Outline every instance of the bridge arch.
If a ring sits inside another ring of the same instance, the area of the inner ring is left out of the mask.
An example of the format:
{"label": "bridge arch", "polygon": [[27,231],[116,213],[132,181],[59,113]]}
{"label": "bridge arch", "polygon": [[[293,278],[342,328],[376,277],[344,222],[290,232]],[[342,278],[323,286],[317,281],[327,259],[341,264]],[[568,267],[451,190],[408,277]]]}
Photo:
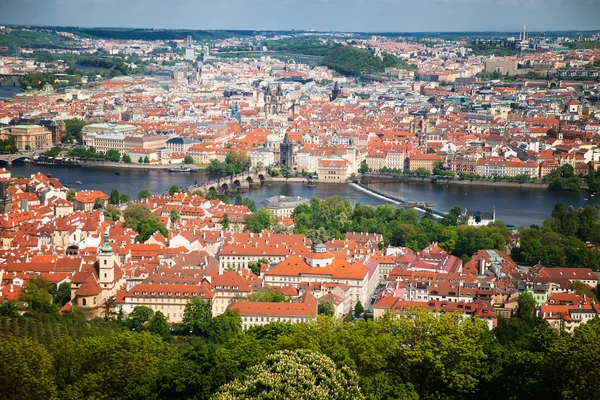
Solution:
{"label": "bridge arch", "polygon": [[265,178],[263,174],[259,174],[258,177],[260,179],[261,183],[265,180]]}
{"label": "bridge arch", "polygon": [[247,178],[246,176],[246,181],[251,184],[254,183],[253,178],[252,180],[252,176],[248,176]]}
{"label": "bridge arch", "polygon": [[230,190],[229,189],[229,185],[227,183],[223,183],[221,186],[221,187],[223,190],[224,191]]}
{"label": "bridge arch", "polygon": [[239,179],[235,179],[237,180],[233,181],[233,187],[236,188],[240,187],[241,185],[241,183]]}

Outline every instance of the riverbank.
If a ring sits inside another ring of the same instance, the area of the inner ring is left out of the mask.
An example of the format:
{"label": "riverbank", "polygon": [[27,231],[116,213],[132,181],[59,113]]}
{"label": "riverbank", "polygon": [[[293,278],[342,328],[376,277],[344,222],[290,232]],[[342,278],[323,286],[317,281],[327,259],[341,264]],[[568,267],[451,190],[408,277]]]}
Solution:
{"label": "riverbank", "polygon": [[449,185],[478,186],[508,187],[513,188],[522,188],[545,189],[549,189],[549,184],[545,182],[523,182],[502,180],[484,179],[464,179],[444,177],[420,176],[397,175],[372,174],[368,173],[363,175],[361,182],[365,184],[378,183],[410,182],[415,183],[440,185],[444,186]]}

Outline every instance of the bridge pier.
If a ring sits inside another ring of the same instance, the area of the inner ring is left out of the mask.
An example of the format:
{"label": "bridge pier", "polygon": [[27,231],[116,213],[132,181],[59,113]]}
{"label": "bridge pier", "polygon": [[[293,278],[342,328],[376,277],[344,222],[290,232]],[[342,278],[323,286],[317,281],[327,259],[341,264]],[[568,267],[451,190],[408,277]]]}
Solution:
{"label": "bridge pier", "polygon": [[237,187],[238,192],[248,192],[250,189],[250,183],[247,182],[243,182],[239,184],[241,185]]}

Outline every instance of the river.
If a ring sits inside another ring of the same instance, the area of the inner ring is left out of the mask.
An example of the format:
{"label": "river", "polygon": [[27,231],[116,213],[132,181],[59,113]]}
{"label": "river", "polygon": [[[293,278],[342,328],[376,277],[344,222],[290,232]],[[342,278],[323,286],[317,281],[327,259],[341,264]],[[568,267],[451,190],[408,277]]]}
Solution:
{"label": "river", "polygon": [[18,82],[14,87],[11,82],[3,82],[0,86],[0,100],[5,99],[11,99],[13,94],[16,93],[20,93],[20,86]]}
{"label": "river", "polygon": [[[409,202],[420,201],[433,203],[436,210],[446,212],[454,206],[482,211],[492,211],[495,207],[497,219],[503,219],[508,225],[523,226],[540,223],[549,216],[554,205],[559,201],[579,208],[588,204],[600,205],[600,196],[590,197],[587,193],[559,192],[538,189],[442,185],[411,183],[373,183],[368,186]],[[87,189],[100,190],[108,194],[114,188],[135,198],[140,189],[147,188],[153,193],[164,193],[173,185],[184,187],[213,178],[207,171],[199,171],[192,173],[181,173],[127,169],[57,167],[25,164],[17,164],[8,167],[15,176],[29,176],[38,172],[51,174],[67,186],[78,190]],[[259,204],[267,198],[278,195],[327,198],[336,194],[350,202],[376,206],[386,202],[349,185],[319,183],[315,188],[308,188],[306,184],[296,183],[291,184],[275,183],[254,188],[242,195],[253,198]],[[82,181],[84,185],[76,185],[75,181]],[[116,175],[117,170],[121,175]],[[584,200],[589,197],[589,201]]]}

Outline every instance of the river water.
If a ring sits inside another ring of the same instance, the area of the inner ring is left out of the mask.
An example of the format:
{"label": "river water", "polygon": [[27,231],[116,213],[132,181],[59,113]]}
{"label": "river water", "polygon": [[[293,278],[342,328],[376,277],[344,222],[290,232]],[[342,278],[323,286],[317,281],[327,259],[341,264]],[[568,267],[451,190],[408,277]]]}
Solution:
{"label": "river water", "polygon": [[[586,193],[563,192],[535,189],[495,187],[422,184],[401,182],[403,183],[373,183],[368,186],[409,202],[420,201],[433,203],[435,210],[446,212],[454,206],[482,211],[492,211],[495,207],[497,219],[503,219],[508,225],[523,226],[540,223],[549,217],[554,204],[560,201],[566,204],[581,207],[587,204],[600,204],[600,196],[591,197]],[[29,176],[38,172],[51,174],[67,186],[78,190],[87,189],[101,190],[108,194],[114,188],[135,198],[140,189],[147,188],[153,193],[165,193],[171,185],[186,187],[215,177],[204,171],[199,171],[192,173],[183,173],[129,169],[56,167],[25,164],[16,164],[9,167],[14,176]],[[336,194],[350,202],[376,206],[386,202],[381,199],[373,196],[350,185],[320,183],[314,188],[308,188],[306,184],[296,183],[275,183],[254,188],[242,195],[253,198],[259,204],[267,198],[278,195],[327,198]],[[77,185],[75,181],[81,181],[84,185]],[[116,175],[117,170],[121,175]]]}
{"label": "river water", "polygon": [[5,99],[11,99],[13,94],[16,93],[20,93],[20,85],[16,82],[16,86],[12,86],[12,83],[8,82],[3,82],[0,86],[0,100]]}

